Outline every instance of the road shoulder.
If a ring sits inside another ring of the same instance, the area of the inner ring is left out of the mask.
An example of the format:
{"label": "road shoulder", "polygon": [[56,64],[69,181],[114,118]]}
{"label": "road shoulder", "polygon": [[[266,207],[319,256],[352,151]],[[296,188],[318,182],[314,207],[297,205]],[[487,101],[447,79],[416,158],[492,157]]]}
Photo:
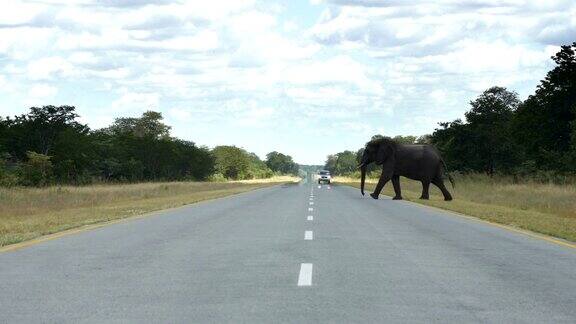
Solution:
{"label": "road shoulder", "polygon": [[[553,235],[557,232],[548,230],[546,224],[539,221],[541,213],[530,211],[524,211],[524,215],[528,218],[527,222],[519,224],[513,222],[505,215],[510,212],[511,208],[501,206],[475,206],[473,210],[477,210],[482,207],[485,212],[469,214],[464,212],[471,209],[467,206],[471,204],[480,205],[472,202],[455,200],[451,202],[446,202],[438,200],[420,200],[404,199],[402,202],[448,214],[454,216],[485,224],[528,236],[573,249],[576,249],[576,243],[561,236]],[[359,183],[337,182],[336,185],[346,186],[354,188],[359,188]],[[373,189],[374,184],[366,183],[367,190]],[[381,194],[381,196],[391,198],[391,197]],[[562,235],[570,237],[570,235]]]}

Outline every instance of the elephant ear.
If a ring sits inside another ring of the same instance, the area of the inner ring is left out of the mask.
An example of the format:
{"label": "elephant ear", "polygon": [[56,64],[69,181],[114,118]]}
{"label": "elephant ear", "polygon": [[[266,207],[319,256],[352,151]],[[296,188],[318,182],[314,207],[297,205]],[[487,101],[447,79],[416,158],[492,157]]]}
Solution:
{"label": "elephant ear", "polygon": [[387,160],[389,161],[393,161],[395,157],[395,150],[394,146],[390,143],[382,143],[379,147],[376,156],[376,163],[380,165],[384,164]]}

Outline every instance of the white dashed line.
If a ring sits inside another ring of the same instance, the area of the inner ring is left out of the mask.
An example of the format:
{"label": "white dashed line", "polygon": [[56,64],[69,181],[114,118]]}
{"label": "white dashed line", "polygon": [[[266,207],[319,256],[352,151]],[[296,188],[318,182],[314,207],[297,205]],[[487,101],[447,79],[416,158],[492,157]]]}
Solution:
{"label": "white dashed line", "polygon": [[313,264],[309,263],[302,263],[301,266],[298,281],[298,286],[311,286],[312,284],[312,278]]}
{"label": "white dashed line", "polygon": [[[301,266],[299,275],[298,280],[298,286],[312,286],[312,279],[313,263],[302,263]],[[313,231],[305,231],[304,240],[313,240]],[[309,204],[310,206],[314,205],[314,198],[313,187],[310,193]],[[313,215],[307,215],[307,221],[313,221]],[[313,208],[309,206],[308,211],[312,212]],[[319,185],[318,188],[322,188]]]}
{"label": "white dashed line", "polygon": [[319,185],[318,188],[321,189],[321,185]]}

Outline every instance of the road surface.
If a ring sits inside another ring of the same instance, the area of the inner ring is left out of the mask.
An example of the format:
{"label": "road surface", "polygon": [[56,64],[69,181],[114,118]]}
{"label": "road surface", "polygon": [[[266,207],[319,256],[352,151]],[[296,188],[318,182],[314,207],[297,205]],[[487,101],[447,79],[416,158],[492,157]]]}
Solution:
{"label": "road surface", "polygon": [[228,322],[385,322],[389,323],[432,322],[491,322],[576,323],[576,250],[486,224],[406,202],[362,197],[356,188],[305,184],[278,186],[185,207],[56,239],[14,251],[0,253],[0,322],[14,323],[31,322],[156,322],[165,323]]}

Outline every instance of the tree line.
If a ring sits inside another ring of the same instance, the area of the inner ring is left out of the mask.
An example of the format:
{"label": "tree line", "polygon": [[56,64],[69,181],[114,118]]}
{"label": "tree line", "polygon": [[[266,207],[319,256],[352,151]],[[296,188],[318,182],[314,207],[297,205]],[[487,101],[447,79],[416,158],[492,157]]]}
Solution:
{"label": "tree line", "polygon": [[[576,175],[576,43],[563,46],[552,58],[556,65],[540,83],[534,93],[525,100],[520,100],[517,93],[502,87],[495,86],[486,90],[470,103],[470,108],[465,114],[465,120],[459,119],[452,121],[440,123],[432,134],[419,137],[409,136],[400,136],[393,139],[403,143],[413,143],[432,144],[440,150],[450,169],[462,172],[480,172],[491,176],[497,174],[518,176],[544,180],[561,181],[567,177]],[[346,151],[328,156],[325,167],[336,174],[348,174],[354,171],[362,152],[362,148],[357,151]]]}
{"label": "tree line", "polygon": [[297,174],[298,168],[290,156],[271,151],[264,162],[255,154],[234,146],[218,146],[212,149],[191,142],[170,136],[170,127],[164,123],[160,112],[148,111],[137,118],[129,117],[117,118],[109,127],[93,130],[78,121],[79,117],[74,106],[44,106],[30,108],[29,112],[19,116],[0,118],[0,185],[7,186],[21,185],[26,186],[41,186],[53,184],[87,184],[97,182],[127,182],[181,180],[211,180],[267,178],[277,174]]}

